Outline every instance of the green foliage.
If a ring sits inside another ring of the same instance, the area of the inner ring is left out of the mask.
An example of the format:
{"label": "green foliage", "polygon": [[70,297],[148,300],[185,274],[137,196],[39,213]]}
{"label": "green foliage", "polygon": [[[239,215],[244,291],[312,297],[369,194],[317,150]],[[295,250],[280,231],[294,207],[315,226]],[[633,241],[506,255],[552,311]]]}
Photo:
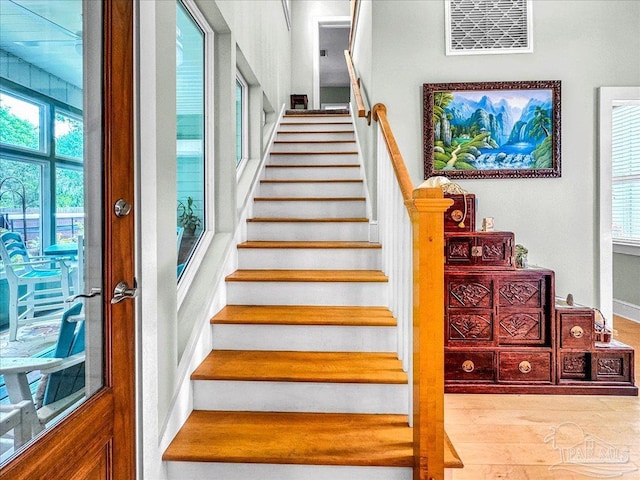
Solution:
{"label": "green foliage", "polygon": [[533,168],[539,169],[543,169],[552,168],[552,137],[548,135],[544,140],[532,153],[534,160]]}
{"label": "green foliage", "polygon": [[434,167],[432,167],[436,170],[441,170],[445,168],[447,163],[445,162],[447,161],[435,160],[434,161]]}
{"label": "green foliage", "polygon": [[56,201],[57,207],[82,207],[83,205],[84,194],[83,181],[83,172],[79,170],[74,170],[66,168],[58,168],[56,178]]}
{"label": "green foliage", "polygon": [[435,92],[434,97],[433,120],[434,124],[438,122],[444,115],[446,107],[453,101],[454,97],[452,92]]}
{"label": "green foliage", "polygon": [[186,202],[186,204],[180,200],[178,203],[178,225],[182,226],[186,230],[184,231],[194,230],[200,226],[201,226],[201,220],[194,212],[193,208],[195,205],[192,197],[188,196]]}
{"label": "green foliage", "polygon": [[[8,178],[16,178],[24,185],[25,193],[26,208],[39,208],[40,204],[40,167],[33,164],[23,162],[11,161],[0,157],[0,182]],[[21,201],[18,196],[13,195],[9,193],[5,193],[0,201],[0,208],[4,208],[9,209],[21,207]],[[21,190],[16,182],[8,181],[3,188],[3,192],[10,189],[16,189]]]}
{"label": "green foliage", "polygon": [[457,161],[454,166],[456,170],[476,170],[476,167],[466,162],[462,161]]}
{"label": "green foliage", "polygon": [[549,117],[548,110],[542,108],[537,106],[534,112],[534,117],[530,120],[531,126],[530,134],[532,138],[538,139],[544,136],[545,138],[549,137],[549,129],[551,125],[551,120]]}
{"label": "green foliage", "polygon": [[0,105],[0,142],[11,145],[33,149],[38,149],[39,145],[39,137],[37,127],[28,121],[18,117],[10,112],[9,108]]}
{"label": "green foliage", "polygon": [[437,161],[441,161],[446,163],[451,157],[451,155],[446,153],[436,152],[434,152],[434,160]]}
{"label": "green foliage", "polygon": [[64,156],[79,159],[83,159],[83,133],[82,124],[78,122],[69,122],[71,125],[71,130],[56,140],[55,148],[56,150],[56,155]]}

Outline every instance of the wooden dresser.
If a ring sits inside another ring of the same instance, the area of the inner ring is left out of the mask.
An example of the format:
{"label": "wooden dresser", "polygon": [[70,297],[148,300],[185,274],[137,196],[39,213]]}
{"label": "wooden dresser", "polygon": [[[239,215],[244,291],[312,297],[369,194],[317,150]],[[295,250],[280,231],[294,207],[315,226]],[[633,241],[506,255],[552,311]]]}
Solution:
{"label": "wooden dresser", "polygon": [[[634,350],[614,340],[602,343],[597,336],[594,310],[586,307],[557,304],[555,294],[554,271],[536,267],[516,269],[514,258],[514,235],[510,232],[481,232],[465,231],[451,222],[445,234],[445,390],[451,393],[505,393],[638,395],[634,380]],[[472,216],[475,209],[469,207]]]}

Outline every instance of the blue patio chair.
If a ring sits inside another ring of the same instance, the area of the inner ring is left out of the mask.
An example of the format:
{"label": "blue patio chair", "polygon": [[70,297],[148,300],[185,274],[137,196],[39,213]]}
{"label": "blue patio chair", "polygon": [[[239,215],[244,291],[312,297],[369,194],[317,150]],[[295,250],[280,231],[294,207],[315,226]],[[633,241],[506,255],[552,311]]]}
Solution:
{"label": "blue patio chair", "polygon": [[[82,398],[85,394],[85,340],[84,317],[80,315],[83,303],[76,303],[62,314],[59,336],[55,347],[47,357],[3,357],[0,363],[0,373],[4,378],[10,403],[14,405],[22,405],[25,415],[22,417],[30,419],[30,425],[21,425],[20,428],[23,433],[23,442],[43,430],[46,424]],[[32,397],[27,375],[31,371],[39,371],[43,373],[37,390],[45,392],[42,399]],[[24,401],[29,401],[25,409]]]}
{"label": "blue patio chair", "polygon": [[9,337],[10,341],[16,340],[19,325],[36,320],[45,320],[60,317],[65,306],[64,300],[70,295],[69,280],[69,268],[64,258],[56,257],[36,257],[30,256],[21,235],[16,232],[7,232],[0,235],[0,258],[3,263],[9,286],[9,318],[10,328]]}

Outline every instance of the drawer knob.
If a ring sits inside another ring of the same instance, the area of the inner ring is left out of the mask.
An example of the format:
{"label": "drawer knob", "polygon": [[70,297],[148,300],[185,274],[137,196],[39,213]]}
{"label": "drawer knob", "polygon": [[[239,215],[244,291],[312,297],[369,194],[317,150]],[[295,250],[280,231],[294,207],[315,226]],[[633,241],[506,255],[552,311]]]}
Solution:
{"label": "drawer knob", "polygon": [[474,371],[475,367],[474,363],[470,360],[467,360],[462,363],[462,370],[467,373],[470,373]]}
{"label": "drawer knob", "polygon": [[529,362],[525,360],[525,361],[520,362],[519,367],[520,372],[526,374],[530,372],[532,367],[531,366],[530,362]]}
{"label": "drawer knob", "polygon": [[582,338],[584,334],[584,332],[583,328],[577,325],[571,328],[570,332],[571,336],[577,339]]}

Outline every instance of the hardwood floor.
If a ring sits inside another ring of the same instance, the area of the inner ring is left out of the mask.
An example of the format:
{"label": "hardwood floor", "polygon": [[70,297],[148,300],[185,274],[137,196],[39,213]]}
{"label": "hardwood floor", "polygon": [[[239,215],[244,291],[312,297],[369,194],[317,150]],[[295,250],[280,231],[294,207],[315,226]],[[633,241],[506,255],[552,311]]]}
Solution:
{"label": "hardwood floor", "polygon": [[[640,479],[640,397],[532,395],[483,395],[445,394],[445,428],[464,464],[464,469],[453,470],[453,480],[507,479],[512,480],[569,480],[603,478]],[[614,338],[635,347],[635,371],[638,372],[640,355],[640,324],[620,317],[614,317]],[[573,447],[591,439],[595,441],[595,456],[600,450],[600,444],[613,448],[609,451],[610,461],[596,464],[576,458],[582,451],[574,449],[561,451],[566,447]],[[576,459],[572,465],[563,461],[572,451]]]}

